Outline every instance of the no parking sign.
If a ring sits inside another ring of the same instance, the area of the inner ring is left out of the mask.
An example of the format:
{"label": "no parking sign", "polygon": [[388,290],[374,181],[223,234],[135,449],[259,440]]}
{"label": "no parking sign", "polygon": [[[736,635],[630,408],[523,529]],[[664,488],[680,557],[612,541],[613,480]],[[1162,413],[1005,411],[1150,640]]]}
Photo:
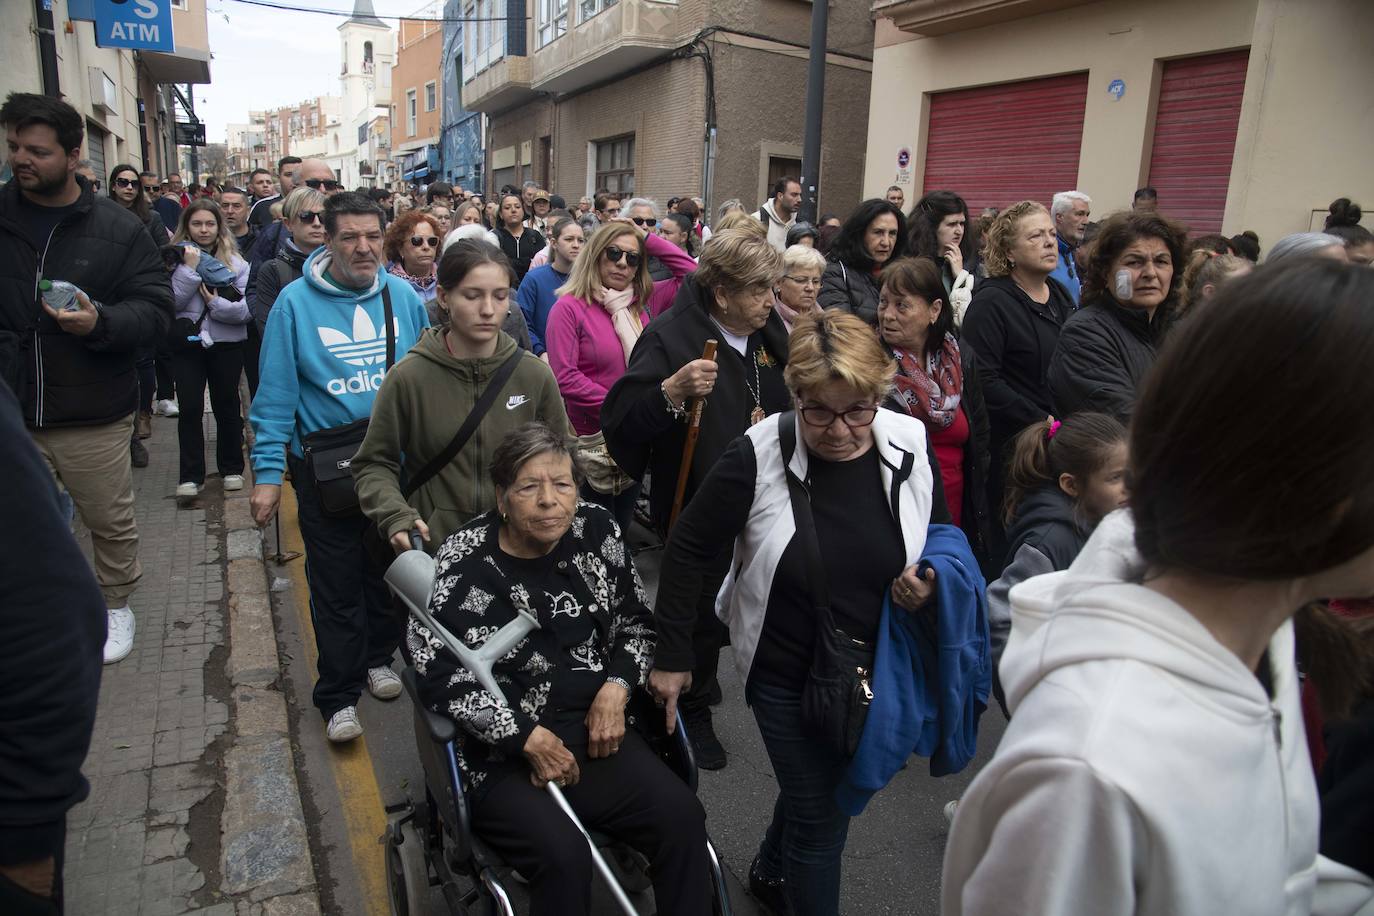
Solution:
{"label": "no parking sign", "polygon": [[175,52],[172,20],[171,0],[94,0],[96,42],[99,47]]}

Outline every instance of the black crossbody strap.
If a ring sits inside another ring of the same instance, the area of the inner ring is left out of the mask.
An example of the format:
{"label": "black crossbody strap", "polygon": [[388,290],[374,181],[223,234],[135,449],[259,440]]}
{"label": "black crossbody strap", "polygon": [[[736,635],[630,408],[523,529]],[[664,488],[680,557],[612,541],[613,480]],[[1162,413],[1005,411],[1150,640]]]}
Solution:
{"label": "black crossbody strap", "polygon": [[803,483],[790,469],[790,462],[796,450],[796,411],[789,411],[779,415],[779,440],[797,536],[805,553],[807,572],[814,607],[819,611],[829,608],[828,585],[811,509],[809,495]]}
{"label": "black crossbody strap", "polygon": [[503,363],[492,377],[465,420],[444,450],[432,459],[409,479],[403,490],[403,496],[407,499],[451,462],[463,448],[492,406],[507,382],[514,373],[525,352],[517,347],[516,352]]}
{"label": "black crossbody strap", "polygon": [[382,296],[384,307],[384,317],[386,336],[386,357],[385,366],[388,371],[396,362],[396,343],[392,303],[386,279],[383,278]]}

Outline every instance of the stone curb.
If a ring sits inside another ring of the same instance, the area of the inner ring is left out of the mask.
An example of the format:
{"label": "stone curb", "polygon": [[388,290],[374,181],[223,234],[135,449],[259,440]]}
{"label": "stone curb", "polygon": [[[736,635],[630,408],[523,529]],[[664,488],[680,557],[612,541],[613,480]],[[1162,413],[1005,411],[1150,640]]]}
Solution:
{"label": "stone curb", "polygon": [[221,820],[222,893],[237,898],[237,916],[319,916],[320,904],[291,746],[287,705],[279,686],[281,668],[272,613],[262,533],[252,521],[247,490],[224,497],[224,523],[228,564],[227,595],[230,653],[226,668],[231,687],[231,724],[233,737],[225,753],[225,802]]}

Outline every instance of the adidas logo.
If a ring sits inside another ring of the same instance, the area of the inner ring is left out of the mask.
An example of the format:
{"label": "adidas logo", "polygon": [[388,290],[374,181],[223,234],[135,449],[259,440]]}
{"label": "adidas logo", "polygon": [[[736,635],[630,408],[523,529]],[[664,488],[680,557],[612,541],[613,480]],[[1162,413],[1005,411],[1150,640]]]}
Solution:
{"label": "adidas logo", "polygon": [[[350,365],[364,367],[384,362],[386,354],[386,337],[384,329],[379,332],[363,306],[356,306],[353,318],[352,336],[334,328],[321,326],[317,328],[320,339],[330,354]],[[398,320],[393,316],[393,334],[399,336]]]}

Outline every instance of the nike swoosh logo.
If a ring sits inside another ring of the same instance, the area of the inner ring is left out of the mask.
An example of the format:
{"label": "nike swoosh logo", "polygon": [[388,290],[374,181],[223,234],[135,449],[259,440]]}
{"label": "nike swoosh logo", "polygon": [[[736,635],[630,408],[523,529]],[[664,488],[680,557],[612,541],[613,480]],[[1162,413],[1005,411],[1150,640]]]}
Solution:
{"label": "nike swoosh logo", "polygon": [[512,410],[526,403],[528,400],[527,396],[523,395],[514,395],[509,397],[506,406],[506,410]]}

